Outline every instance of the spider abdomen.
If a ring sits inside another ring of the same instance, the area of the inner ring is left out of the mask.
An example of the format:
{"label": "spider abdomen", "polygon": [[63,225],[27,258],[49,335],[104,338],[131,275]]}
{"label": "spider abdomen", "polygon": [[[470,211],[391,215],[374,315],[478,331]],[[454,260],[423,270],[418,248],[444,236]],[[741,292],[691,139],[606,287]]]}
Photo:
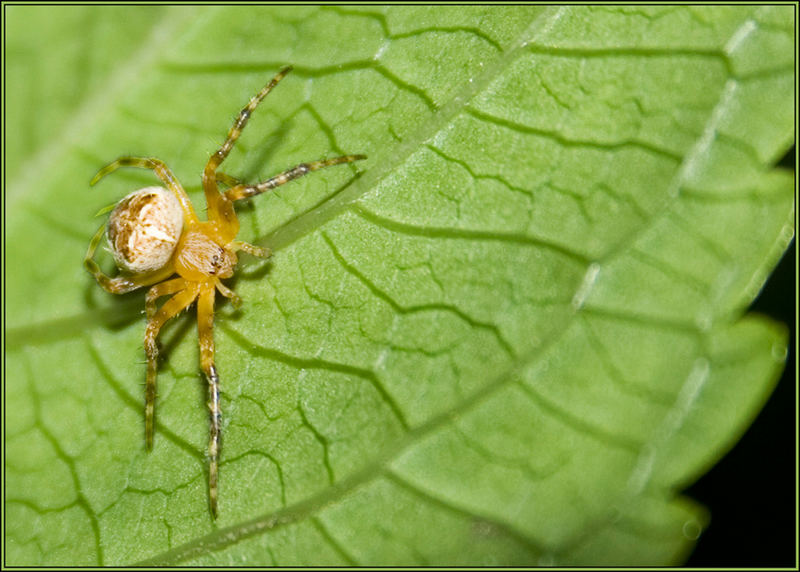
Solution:
{"label": "spider abdomen", "polygon": [[140,189],[124,197],[116,206],[110,216],[107,231],[108,242],[115,261],[119,268],[132,273],[149,272],[163,267],[169,260],[180,238],[183,227],[183,213],[180,203],[173,193],[162,187],[153,186]]}
{"label": "spider abdomen", "polygon": [[205,281],[211,277],[226,278],[232,276],[237,262],[236,254],[218,243],[204,227],[204,223],[200,223],[197,227],[188,229],[181,238],[174,260],[176,272],[186,279],[194,281]]}

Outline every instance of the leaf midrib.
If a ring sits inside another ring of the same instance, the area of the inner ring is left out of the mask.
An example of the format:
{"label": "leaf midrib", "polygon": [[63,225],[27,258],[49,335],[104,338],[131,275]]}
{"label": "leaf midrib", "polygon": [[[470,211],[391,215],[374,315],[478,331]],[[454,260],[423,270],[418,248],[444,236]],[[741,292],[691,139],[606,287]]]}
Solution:
{"label": "leaf midrib", "polygon": [[523,31],[509,49],[498,58],[496,65],[488,66],[471,81],[464,81],[461,89],[454,94],[448,103],[438,108],[430,121],[422,122],[419,128],[396,147],[392,147],[391,158],[379,157],[375,165],[361,177],[342,191],[330,197],[320,204],[283,225],[264,240],[264,244],[275,250],[285,247],[337,217],[392,172],[404,164],[425,142],[429,141],[451,123],[470,101],[508,68],[509,64],[521,55],[526,45],[548,31],[561,16],[564,9],[550,7],[534,19],[530,26]]}

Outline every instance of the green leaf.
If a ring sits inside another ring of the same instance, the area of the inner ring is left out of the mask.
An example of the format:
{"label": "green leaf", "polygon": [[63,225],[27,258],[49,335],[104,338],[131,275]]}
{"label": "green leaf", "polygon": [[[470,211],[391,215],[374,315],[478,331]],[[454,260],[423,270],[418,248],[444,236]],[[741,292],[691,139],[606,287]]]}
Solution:
{"label": "green leaf", "polygon": [[[5,558],[8,565],[67,565],[602,564],[677,564],[685,558],[709,516],[681,492],[734,444],[768,396],[786,358],[786,328],[745,312],[793,235],[793,176],[772,166],[792,143],[794,123],[794,12],[791,6],[691,7],[64,7],[6,6],[7,77],[6,308]],[[120,155],[149,155],[166,160],[201,209],[200,173],[241,107],[281,66],[296,67],[257,111],[224,167],[227,173],[255,182],[303,160],[365,152],[368,161],[315,173],[241,206],[242,238],[274,249],[267,264],[244,257],[233,286],[246,302],[238,312],[220,298],[215,329],[224,418],[219,521],[209,516],[206,485],[207,412],[192,309],[163,330],[155,449],[145,453],[143,429],[143,292],[116,297],[102,291],[80,265],[100,208],[154,179],[148,171],[121,170],[91,190],[87,183],[100,167]]]}

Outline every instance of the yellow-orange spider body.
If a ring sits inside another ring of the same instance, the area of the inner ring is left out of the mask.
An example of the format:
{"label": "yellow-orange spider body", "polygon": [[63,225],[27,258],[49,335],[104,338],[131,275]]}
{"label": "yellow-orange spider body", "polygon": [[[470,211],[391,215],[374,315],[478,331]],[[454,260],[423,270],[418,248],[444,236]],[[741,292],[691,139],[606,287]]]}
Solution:
{"label": "yellow-orange spider body", "polygon": [[[156,340],[161,326],[196,301],[201,366],[208,382],[209,393],[210,431],[208,451],[209,463],[209,503],[212,516],[216,519],[218,511],[218,466],[220,450],[221,417],[218,374],[214,362],[213,318],[216,291],[230,299],[235,307],[241,303],[240,298],[220,281],[233,275],[239,250],[263,258],[271,256],[269,250],[236,240],[239,224],[233,201],[252,197],[319,169],[363,159],[364,155],[352,155],[300,164],[260,183],[248,185],[217,171],[237,140],[255,108],[292,68],[286,66],[241,110],[224,143],[210,158],[203,172],[202,181],[207,207],[208,221],[200,221],[186,193],[174,175],[162,161],[152,158],[122,157],[100,170],[91,184],[124,165],[153,170],[165,187],[148,187],[129,194],[118,203],[109,218],[107,236],[110,248],[121,274],[113,279],[102,272],[93,257],[106,227],[101,227],[92,239],[83,264],[107,292],[120,294],[149,285],[145,303],[147,322],[144,343],[147,360],[145,399],[145,440],[147,451],[153,447],[158,347]],[[164,296],[173,296],[158,309],[155,301]],[[218,181],[230,186],[224,193],[219,191]]]}

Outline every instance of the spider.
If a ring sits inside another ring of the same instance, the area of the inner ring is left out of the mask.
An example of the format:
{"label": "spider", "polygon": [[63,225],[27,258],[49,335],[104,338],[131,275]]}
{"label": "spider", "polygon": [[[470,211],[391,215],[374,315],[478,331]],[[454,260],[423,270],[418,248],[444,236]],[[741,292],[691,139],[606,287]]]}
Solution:
{"label": "spider", "polygon": [[[144,286],[151,286],[146,295],[145,307],[147,320],[144,342],[147,363],[145,393],[145,445],[148,452],[153,446],[158,348],[156,339],[162,326],[196,301],[201,367],[208,383],[208,407],[210,414],[210,430],[208,450],[208,492],[211,515],[216,520],[218,513],[218,470],[221,430],[220,383],[216,367],[213,334],[214,303],[217,291],[239,308],[241,298],[220,281],[233,276],[238,250],[263,259],[271,255],[270,250],[236,240],[240,225],[234,207],[234,201],[250,198],[322,168],[366,159],[366,155],[351,155],[299,164],[260,183],[249,185],[216,170],[230,152],[257,106],[293,68],[287,65],[259,91],[239,113],[222,145],[209,159],[202,174],[202,184],[207,205],[207,222],[199,219],[186,193],[170,169],[160,159],[124,156],[102,168],[91,181],[91,186],[120,167],[128,166],[152,170],[166,187],[147,187],[127,195],[115,207],[108,220],[107,239],[120,275],[112,278],[103,273],[94,259],[94,253],[107,227],[102,225],[90,242],[83,264],[102,288],[111,293],[122,294]],[[165,296],[172,296],[158,308],[156,300]],[[224,193],[219,190],[218,182],[228,187]]]}

